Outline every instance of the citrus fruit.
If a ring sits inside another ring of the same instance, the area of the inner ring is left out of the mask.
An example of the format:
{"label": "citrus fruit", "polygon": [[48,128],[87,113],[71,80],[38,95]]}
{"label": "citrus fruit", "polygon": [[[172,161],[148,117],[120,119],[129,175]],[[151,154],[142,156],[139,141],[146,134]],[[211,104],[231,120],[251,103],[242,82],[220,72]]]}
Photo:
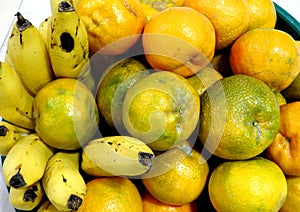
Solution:
{"label": "citrus fruit", "polygon": [[116,63],[109,67],[108,68],[100,80],[98,89],[96,97],[98,108],[108,125],[112,127],[120,128],[122,125],[121,113],[123,100],[126,92],[129,87],[133,85],[136,81],[148,74],[147,69],[142,63],[137,60],[133,58],[127,58]]}
{"label": "citrus fruit", "polygon": [[[123,53],[136,43],[142,30],[143,30],[145,17],[144,16],[143,10],[138,0],[80,0],[76,6],[76,10],[88,33],[89,45],[92,52],[96,52],[101,49],[104,52],[103,48],[105,47],[105,53],[110,54],[118,54]],[[115,42],[123,38],[127,38],[121,42]]]}
{"label": "citrus fruit", "polygon": [[145,23],[146,23],[150,20],[152,16],[170,7],[181,6],[182,6],[185,0],[139,0],[142,6],[144,12],[145,18]]}
{"label": "citrus fruit", "polygon": [[247,0],[249,8],[250,14],[250,20],[249,24],[248,29],[249,30],[257,28],[274,28],[277,20],[276,10],[273,1],[269,0]]}
{"label": "citrus fruit", "polygon": [[40,89],[36,96],[35,96],[33,112],[36,125],[35,129],[36,131],[45,143],[55,148],[69,150],[73,150],[81,147],[94,135],[97,129],[99,120],[98,111],[95,99],[90,90],[82,83],[76,79],[66,78],[60,78],[52,81]]}
{"label": "citrus fruit", "polygon": [[299,210],[300,200],[300,176],[286,176],[287,186],[287,197],[285,202],[279,211],[282,212],[293,212]]}
{"label": "citrus fruit", "polygon": [[179,212],[196,212],[197,210],[196,205],[196,201],[182,205],[171,205],[164,203],[161,202],[155,198],[148,192],[147,191],[143,194],[142,198],[143,204],[143,212],[164,212],[168,211]]}
{"label": "citrus fruit", "polygon": [[175,73],[163,71],[164,72],[155,72],[139,80],[127,90],[124,100],[122,110],[122,120],[125,127],[130,135],[147,143],[152,149],[162,151],[167,150],[173,146],[186,141],[187,139],[195,129],[199,120],[200,106],[199,97],[194,89],[185,78]]}
{"label": "citrus fruit", "polygon": [[[193,149],[187,154],[183,153],[181,154],[186,154],[182,160],[178,160],[172,168],[165,172],[159,175],[152,177],[146,178],[142,178],[143,184],[153,197],[162,202],[167,204],[176,205],[182,205],[190,203],[194,201],[201,193],[204,187],[207,180],[209,169],[207,162],[201,155],[200,153]],[[176,151],[176,148],[169,150],[170,151]],[[168,163],[167,161],[164,163]]]}
{"label": "citrus fruit", "polygon": [[234,75],[219,80],[207,89],[201,96],[199,136],[200,141],[204,144],[208,151],[221,158],[237,160],[240,159],[248,159],[261,153],[271,144],[279,129],[280,121],[280,117],[279,106],[274,92],[263,82],[255,78],[245,75]]}
{"label": "citrus fruit", "polygon": [[188,82],[192,85],[198,94],[199,95],[200,95],[209,87],[218,80],[223,78],[221,74],[214,69],[213,67],[209,66],[208,66],[204,68],[204,69],[192,76],[187,78]]}
{"label": "citrus fruit", "polygon": [[216,34],[216,51],[230,46],[233,42],[235,40],[247,30],[250,19],[249,8],[247,0],[209,0],[211,1],[203,0],[186,0],[184,5],[192,8],[198,11],[204,15],[209,18],[214,27]]}
{"label": "citrus fruit", "polygon": [[132,181],[127,178],[117,177],[108,177],[106,178],[95,178],[88,182],[87,183],[87,192],[82,204],[77,211],[80,212],[86,212],[107,211],[116,212],[114,211],[123,212],[142,212],[143,210],[142,200],[140,194],[135,185]]}
{"label": "citrus fruit", "polygon": [[300,70],[300,59],[299,48],[293,38],[287,33],[281,30],[266,28],[258,28],[246,32],[235,41],[231,49],[230,56],[230,62],[233,73],[237,74],[240,73],[255,77],[263,81],[275,91],[281,91],[289,86],[297,76]]}
{"label": "citrus fruit", "polygon": [[283,204],[287,195],[287,185],[285,177],[280,168],[273,162],[261,157],[258,157],[247,160],[241,161],[229,161],[221,164],[215,168],[209,180],[208,189],[210,199],[215,209],[220,212],[225,211],[239,212],[242,211],[246,212],[249,211],[270,211],[277,212]]}
{"label": "citrus fruit", "polygon": [[279,131],[273,141],[267,149],[266,154],[269,159],[273,161],[282,169],[285,174],[291,175],[295,175],[300,176],[300,158],[299,154],[300,148],[300,142],[299,138],[300,134],[300,101],[296,101],[280,106],[280,118],[281,118]]}
{"label": "citrus fruit", "polygon": [[142,38],[142,43],[147,61],[154,69],[174,72],[186,77],[194,74],[206,66],[213,57],[215,48],[215,33],[212,25],[208,18],[192,8],[184,7],[170,7],[153,16],[145,26]]}

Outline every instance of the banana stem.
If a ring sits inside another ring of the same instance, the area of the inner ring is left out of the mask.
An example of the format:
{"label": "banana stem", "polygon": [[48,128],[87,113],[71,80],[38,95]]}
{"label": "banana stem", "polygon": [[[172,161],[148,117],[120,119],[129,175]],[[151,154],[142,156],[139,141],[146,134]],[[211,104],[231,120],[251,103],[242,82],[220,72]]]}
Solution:
{"label": "banana stem", "polygon": [[16,12],[18,13],[14,15],[17,16],[17,20],[16,24],[19,31],[21,32],[23,31],[32,25],[31,22],[30,23],[27,19],[26,20],[20,12]]}
{"label": "banana stem", "polygon": [[59,3],[58,7],[58,11],[61,12],[71,12],[75,10],[73,6],[68,2],[67,1],[63,1]]}

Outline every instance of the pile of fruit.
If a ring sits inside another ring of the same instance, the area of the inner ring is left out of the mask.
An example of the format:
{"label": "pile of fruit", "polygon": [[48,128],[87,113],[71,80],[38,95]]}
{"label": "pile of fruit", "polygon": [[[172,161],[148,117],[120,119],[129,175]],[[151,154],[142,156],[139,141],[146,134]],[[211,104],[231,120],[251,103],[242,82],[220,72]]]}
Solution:
{"label": "pile of fruit", "polygon": [[0,124],[0,154],[5,157],[3,164],[3,176],[9,191],[9,201],[16,209],[24,211],[133,211],[280,211],[298,211],[300,205],[300,43],[286,32],[275,28],[277,18],[274,3],[269,0],[80,0],[50,0],[52,15],[44,19],[37,28],[19,12],[8,41],[5,61],[0,62],[0,115],[3,119]]}

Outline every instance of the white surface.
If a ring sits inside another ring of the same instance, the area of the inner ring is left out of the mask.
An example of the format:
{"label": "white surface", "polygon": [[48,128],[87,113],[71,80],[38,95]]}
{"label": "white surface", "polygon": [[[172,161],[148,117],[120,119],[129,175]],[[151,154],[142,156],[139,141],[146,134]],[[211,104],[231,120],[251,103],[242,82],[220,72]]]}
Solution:
{"label": "white surface", "polygon": [[[0,43],[1,47],[0,54],[0,61],[4,61],[5,49],[6,49],[7,35],[8,31],[10,31],[12,23],[15,19],[14,14],[19,11],[27,19],[31,21],[34,25],[38,27],[42,20],[46,18],[51,15],[50,6],[50,0],[23,0],[23,4],[20,0],[0,0],[0,18],[1,22],[0,35]],[[300,0],[274,0],[277,4],[288,12],[293,16],[300,22]],[[15,210],[9,205],[6,186],[3,181],[2,174],[0,176],[0,212],[10,212]],[[2,167],[0,162],[0,173],[2,173]]]}

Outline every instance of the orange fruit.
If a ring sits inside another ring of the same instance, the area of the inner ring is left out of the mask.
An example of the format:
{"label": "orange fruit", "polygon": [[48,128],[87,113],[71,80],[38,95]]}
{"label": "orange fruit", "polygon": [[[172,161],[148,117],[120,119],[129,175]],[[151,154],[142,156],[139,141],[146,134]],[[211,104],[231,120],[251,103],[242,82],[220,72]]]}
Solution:
{"label": "orange fruit", "polygon": [[85,197],[82,202],[81,206],[78,208],[77,212],[86,212],[107,211],[116,212],[114,211],[123,212],[142,212],[143,210],[142,199],[140,194],[135,185],[131,180],[127,178],[117,177],[109,177],[107,178],[95,178],[88,182],[87,183],[87,192]]}
{"label": "orange fruit", "polygon": [[204,15],[209,18],[214,27],[216,34],[216,49],[219,50],[229,46],[241,35],[247,30],[250,19],[249,8],[247,0],[209,0],[211,1],[203,0],[186,0],[184,5],[192,8],[200,12]]}
{"label": "orange fruit", "polygon": [[76,10],[86,29],[88,34],[89,44],[91,51],[94,52],[101,50],[107,54],[118,54],[123,53],[126,51],[136,43],[142,30],[143,30],[145,17],[144,16],[143,10],[138,0],[80,0],[76,5]]}
{"label": "orange fruit", "polygon": [[185,0],[139,0],[142,6],[144,12],[145,18],[145,23],[146,23],[150,20],[152,16],[170,7],[181,6],[182,6]]}
{"label": "orange fruit", "polygon": [[127,58],[116,63],[109,67],[105,72],[105,73],[100,80],[98,90],[96,95],[96,99],[99,111],[100,111],[107,124],[112,127],[116,127],[119,130],[122,125],[122,119],[121,113],[123,100],[127,89],[133,85],[137,81],[141,78],[149,74],[144,64],[133,58]]}
{"label": "orange fruit", "polygon": [[288,33],[277,29],[257,28],[247,32],[238,38],[234,43],[231,49],[230,56],[230,62],[232,70],[234,74],[245,74],[254,77],[263,81],[275,91],[281,91],[289,86],[297,76],[300,71],[300,52],[296,42]]}
{"label": "orange fruit", "polygon": [[300,130],[299,132],[300,126],[300,101],[296,101],[280,106],[280,119],[281,117],[280,127],[279,131],[271,144],[266,150],[266,154],[268,158],[276,163],[282,169],[285,174],[291,175],[295,175],[300,176],[300,158],[299,154],[300,148]]}
{"label": "orange fruit", "polygon": [[171,205],[164,203],[161,202],[155,198],[147,191],[144,193],[142,197],[143,205],[143,212],[172,212],[196,212],[197,210],[196,205],[196,201],[182,205]]}
{"label": "orange fruit", "polygon": [[282,212],[294,212],[299,210],[300,200],[300,176],[286,176],[287,186],[287,197],[285,202],[279,211]]}
{"label": "orange fruit", "polygon": [[277,212],[285,201],[287,194],[287,185],[285,177],[280,168],[273,162],[261,157],[257,157],[248,160],[236,161],[230,161],[222,163],[215,168],[209,180],[208,189],[210,199],[214,207],[218,211],[244,212],[253,211],[270,211]]}
{"label": "orange fruit", "polygon": [[[175,205],[184,205],[193,202],[201,193],[205,185],[208,176],[209,168],[206,160],[202,157],[200,153],[193,149],[188,153],[188,154],[180,149],[181,153],[177,150],[179,149],[175,148],[168,151],[177,151],[178,158],[182,158],[179,154],[184,154],[184,157],[182,159],[178,159],[167,171],[154,177],[142,178],[143,184],[153,197],[154,197],[161,202],[168,204]],[[165,163],[169,163],[166,160]]]}
{"label": "orange fruit", "polygon": [[274,28],[277,20],[276,10],[274,4],[272,0],[247,0],[250,11],[250,20],[249,24],[248,29],[249,30],[257,28]]}
{"label": "orange fruit", "polygon": [[194,9],[186,7],[171,7],[160,12],[151,18],[145,26],[142,38],[142,43],[147,61],[154,69],[174,72],[185,77],[190,76],[199,71],[207,65],[214,55],[215,43],[215,34],[214,29],[210,21],[203,15]]}
{"label": "orange fruit", "polygon": [[219,80],[211,86],[201,95],[199,137],[200,141],[204,144],[206,149],[213,154],[219,157],[226,159],[239,160],[251,158],[261,153],[271,144],[279,129],[280,123],[280,115],[278,101],[273,91],[263,82],[255,78],[245,75],[234,75]]}
{"label": "orange fruit", "polygon": [[40,89],[35,98],[33,107],[33,113],[36,125],[35,128],[36,131],[45,143],[55,148],[67,150],[73,150],[85,145],[88,140],[93,136],[98,128],[99,116],[95,99],[92,93],[83,83],[78,80],[69,78],[63,78],[52,81]]}
{"label": "orange fruit", "polygon": [[125,128],[131,136],[139,139],[148,144],[151,149],[159,151],[164,151],[183,142],[185,142],[195,129],[199,120],[200,104],[199,96],[194,89],[185,78],[177,74],[170,72],[165,71],[161,72],[155,72],[139,80],[128,89],[123,102],[122,111],[122,120]]}

